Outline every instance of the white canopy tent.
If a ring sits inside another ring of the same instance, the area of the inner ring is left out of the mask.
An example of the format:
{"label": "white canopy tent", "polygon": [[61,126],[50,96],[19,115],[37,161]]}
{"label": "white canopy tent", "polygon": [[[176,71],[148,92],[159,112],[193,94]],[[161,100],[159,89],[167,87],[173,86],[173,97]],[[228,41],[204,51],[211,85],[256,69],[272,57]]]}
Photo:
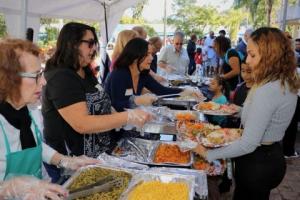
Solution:
{"label": "white canopy tent", "polygon": [[[25,38],[26,29],[30,27],[34,30],[34,41],[37,41],[37,38],[40,26],[40,17],[83,20],[100,22],[101,35],[105,44],[107,40],[106,31],[109,39],[115,27],[118,23],[125,10],[130,7],[135,5],[139,0],[0,0],[0,12],[4,14],[8,33],[11,37]],[[107,19],[107,30],[105,23],[105,16]],[[106,11],[106,17],[105,14],[105,9]]]}

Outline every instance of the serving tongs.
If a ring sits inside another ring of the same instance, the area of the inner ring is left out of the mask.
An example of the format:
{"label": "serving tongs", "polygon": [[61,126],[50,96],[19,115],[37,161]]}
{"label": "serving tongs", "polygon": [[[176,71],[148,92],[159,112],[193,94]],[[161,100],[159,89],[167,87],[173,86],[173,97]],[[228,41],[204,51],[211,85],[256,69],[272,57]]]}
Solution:
{"label": "serving tongs", "polygon": [[134,142],[127,138],[128,145],[129,143],[137,152],[138,153],[141,155],[145,162],[146,160],[147,162],[147,156],[145,154]]}
{"label": "serving tongs", "polygon": [[157,106],[159,105],[164,98],[167,98],[178,97],[181,95],[178,93],[176,94],[169,94],[156,96],[157,98],[152,104],[152,105]]}
{"label": "serving tongs", "polygon": [[105,192],[109,191],[113,189],[113,187],[117,187],[121,185],[121,182],[122,180],[118,178],[112,178],[114,177],[110,175],[100,179],[94,183],[69,191],[69,196],[64,200],[71,200],[79,198],[84,197],[97,193],[101,192]]}

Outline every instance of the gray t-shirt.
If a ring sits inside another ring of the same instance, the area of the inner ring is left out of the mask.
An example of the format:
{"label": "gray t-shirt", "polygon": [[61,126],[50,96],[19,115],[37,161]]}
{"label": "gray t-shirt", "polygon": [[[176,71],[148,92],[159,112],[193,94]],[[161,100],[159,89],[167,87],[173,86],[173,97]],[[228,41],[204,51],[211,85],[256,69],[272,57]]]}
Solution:
{"label": "gray t-shirt", "polygon": [[161,61],[176,68],[176,70],[172,73],[180,75],[184,75],[187,73],[189,62],[189,58],[186,49],[182,48],[181,52],[177,54],[173,45],[169,45],[169,46],[164,47],[161,51],[158,57],[158,63]]}
{"label": "gray t-shirt", "polygon": [[207,159],[210,161],[222,158],[232,158],[251,153],[259,146],[263,143],[280,141],[283,138],[285,131],[289,124],[295,111],[297,100],[297,94],[291,93],[287,85],[285,89],[280,85],[280,81],[273,81],[259,87],[246,99],[242,113],[241,119],[244,129],[242,137],[228,146],[221,148],[207,151]]}

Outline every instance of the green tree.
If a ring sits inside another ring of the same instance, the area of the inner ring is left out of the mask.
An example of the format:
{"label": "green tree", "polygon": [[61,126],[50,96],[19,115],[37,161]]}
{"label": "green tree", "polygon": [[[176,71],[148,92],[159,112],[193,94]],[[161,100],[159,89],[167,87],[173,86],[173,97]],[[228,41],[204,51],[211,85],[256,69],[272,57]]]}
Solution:
{"label": "green tree", "polygon": [[139,19],[141,18],[144,7],[148,2],[148,0],[140,0],[134,8],[133,6],[133,13],[132,18],[135,19]]}
{"label": "green tree", "polygon": [[241,24],[247,17],[248,16],[244,14],[243,10],[239,9],[239,10],[232,9],[228,11],[227,10],[224,14],[224,16],[222,19],[222,24],[224,24],[227,29],[228,30],[230,35],[228,36],[230,37],[232,41],[236,41],[237,38],[236,37]]}
{"label": "green tree", "polygon": [[154,28],[148,25],[144,24],[145,25],[142,25],[145,30],[147,33],[148,37],[158,36],[157,35],[157,33]]}
{"label": "green tree", "polygon": [[4,15],[0,15],[0,38],[4,37],[5,35],[6,37],[7,32],[6,31],[6,27]]}
{"label": "green tree", "polygon": [[[182,5],[184,7],[178,7],[176,13],[168,18],[168,23],[173,25],[177,28],[175,29],[181,30],[187,34],[195,33],[199,35],[202,35],[206,27],[210,26],[211,30],[221,25],[221,17],[216,9],[211,7],[202,7],[192,4],[190,5]],[[184,3],[186,3],[185,0]],[[182,2],[178,2],[181,3],[180,6]]]}
{"label": "green tree", "polygon": [[263,25],[270,26],[272,21],[272,17],[275,15],[271,12],[278,10],[279,6],[279,0],[234,0],[235,6],[237,8],[239,8],[246,7],[251,14],[252,23],[253,23],[255,27]]}

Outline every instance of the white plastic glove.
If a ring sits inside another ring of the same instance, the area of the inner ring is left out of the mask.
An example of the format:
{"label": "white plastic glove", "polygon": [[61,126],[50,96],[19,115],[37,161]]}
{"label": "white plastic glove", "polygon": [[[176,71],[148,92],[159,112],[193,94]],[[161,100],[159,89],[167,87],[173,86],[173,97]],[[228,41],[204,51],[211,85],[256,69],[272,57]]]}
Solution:
{"label": "white plastic glove", "polygon": [[176,68],[170,65],[167,65],[164,70],[168,73],[171,73],[175,71],[176,69]]}
{"label": "white plastic glove", "polygon": [[138,96],[135,96],[134,101],[136,105],[142,105],[147,106],[152,105],[153,102],[157,100],[157,99],[156,95],[147,93],[147,94],[142,95]]}
{"label": "white plastic glove", "polygon": [[0,199],[4,199],[27,200],[59,200],[63,199],[68,196],[68,192],[62,187],[60,185],[56,185],[36,178],[31,176],[23,176],[21,177],[16,177],[9,180],[3,182],[0,186]]}
{"label": "white plastic glove", "polygon": [[180,94],[180,96],[184,97],[186,96],[190,96],[194,97],[198,100],[200,101],[204,99],[205,98],[200,90],[195,88],[189,87],[185,88]]}
{"label": "white plastic glove", "polygon": [[59,167],[66,168],[64,169],[76,170],[80,168],[81,167],[89,165],[99,164],[100,162],[100,161],[96,159],[90,158],[84,155],[77,157],[63,156],[59,164]]}
{"label": "white plastic glove", "polygon": [[127,125],[132,125],[139,128],[143,127],[144,124],[148,121],[152,120],[153,116],[151,113],[144,111],[140,109],[136,109],[132,110],[133,109],[128,109],[127,112],[128,113],[127,118]]}

